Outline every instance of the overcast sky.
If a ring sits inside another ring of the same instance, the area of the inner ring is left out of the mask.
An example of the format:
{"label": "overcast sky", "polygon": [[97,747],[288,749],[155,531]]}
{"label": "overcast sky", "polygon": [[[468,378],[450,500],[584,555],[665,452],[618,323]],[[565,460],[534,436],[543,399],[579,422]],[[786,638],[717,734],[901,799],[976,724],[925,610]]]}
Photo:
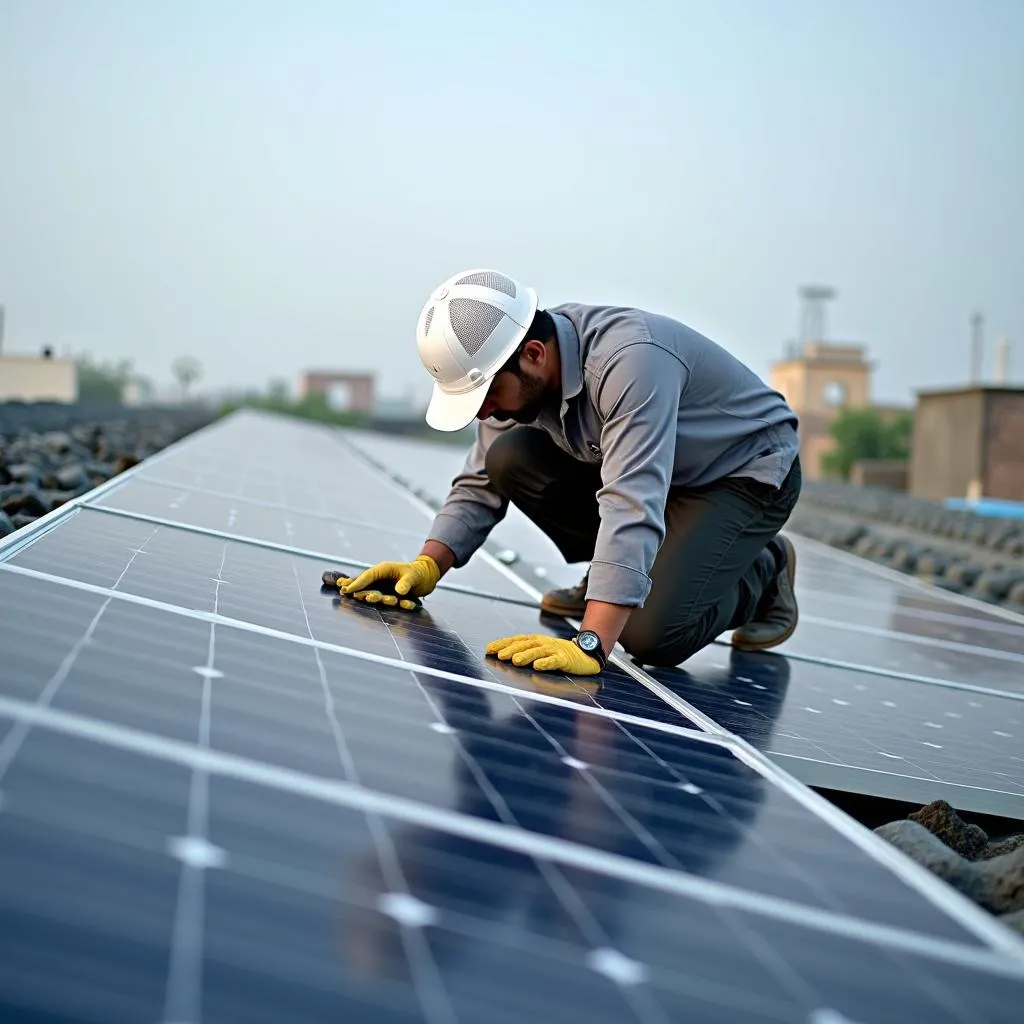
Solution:
{"label": "overcast sky", "polygon": [[635,304],[673,315],[724,344],[764,375],[798,327],[798,285],[824,281],[840,292],[829,313],[830,337],[866,342],[877,364],[876,398],[909,401],[915,388],[963,383],[968,371],[969,314],[977,307],[986,315],[986,369],[992,372],[995,335],[1011,336],[1015,380],[1024,373],[1024,0],[536,0],[492,3],[282,0],[0,0],[0,299],[7,307],[7,350],[70,349],[103,358],[130,357],[139,370],[164,383],[175,355],[199,354],[209,388],[256,385],[315,366],[378,370],[384,394],[430,391],[413,346],[417,313],[437,282],[461,268],[492,265],[535,286],[544,305],[573,301]]}

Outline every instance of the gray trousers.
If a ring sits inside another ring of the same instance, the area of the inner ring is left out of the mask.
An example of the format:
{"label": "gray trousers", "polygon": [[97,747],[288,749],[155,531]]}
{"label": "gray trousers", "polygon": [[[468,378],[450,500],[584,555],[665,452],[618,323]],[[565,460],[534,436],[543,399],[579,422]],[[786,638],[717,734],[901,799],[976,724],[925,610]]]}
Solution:
{"label": "gray trousers", "polygon": [[[679,665],[727,629],[735,629],[752,619],[759,603],[773,585],[777,574],[775,556],[769,545],[790,516],[802,488],[799,458],[779,489],[749,478],[730,477],[700,488],[671,488],[665,508],[666,535],[651,570],[652,588],[643,606],[633,611],[618,642],[640,664],[663,666]],[[487,452],[485,468],[493,487],[526,515],[551,539],[568,563],[592,560],[601,516],[595,492],[602,486],[599,466],[575,460],[540,429],[520,425],[497,437]]]}

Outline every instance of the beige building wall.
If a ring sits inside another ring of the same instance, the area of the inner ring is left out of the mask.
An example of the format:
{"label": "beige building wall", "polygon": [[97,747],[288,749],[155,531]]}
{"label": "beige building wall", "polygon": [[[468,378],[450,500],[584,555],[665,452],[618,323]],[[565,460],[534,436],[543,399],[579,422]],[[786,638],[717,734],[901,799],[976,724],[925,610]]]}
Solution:
{"label": "beige building wall", "polygon": [[919,393],[915,412],[913,448],[911,460],[910,487],[913,496],[938,501],[948,498],[989,498],[1024,502],[1024,388],[973,386],[942,391]]}
{"label": "beige building wall", "polygon": [[78,393],[77,370],[73,359],[14,356],[0,356],[0,401],[49,401],[71,403],[77,401]]}
{"label": "beige building wall", "polygon": [[937,501],[952,497],[965,497],[981,490],[983,466],[981,462],[984,398],[980,389],[941,393],[919,394],[915,411],[909,482],[910,492],[914,497]]}
{"label": "beige building wall", "polygon": [[771,386],[782,394],[800,418],[801,460],[803,471],[809,480],[822,477],[821,461],[824,454],[831,450],[833,441],[828,431],[829,425],[839,410],[846,406],[861,407],[870,405],[872,365],[865,357],[862,345],[819,342],[808,342],[798,354],[772,366]]}

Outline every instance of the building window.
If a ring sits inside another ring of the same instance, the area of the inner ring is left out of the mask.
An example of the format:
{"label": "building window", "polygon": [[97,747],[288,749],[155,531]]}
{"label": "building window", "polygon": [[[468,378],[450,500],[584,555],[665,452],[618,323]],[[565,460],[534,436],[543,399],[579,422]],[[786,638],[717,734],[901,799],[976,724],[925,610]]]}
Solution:
{"label": "building window", "polygon": [[844,383],[837,381],[833,381],[826,384],[823,390],[823,397],[825,404],[831,407],[838,407],[846,404],[848,395],[848,390]]}

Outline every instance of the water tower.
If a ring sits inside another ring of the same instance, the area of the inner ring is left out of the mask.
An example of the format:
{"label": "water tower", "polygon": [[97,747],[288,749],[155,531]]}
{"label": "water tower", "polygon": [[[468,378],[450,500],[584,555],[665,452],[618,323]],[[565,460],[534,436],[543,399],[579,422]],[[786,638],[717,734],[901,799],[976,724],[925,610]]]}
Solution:
{"label": "water tower", "polygon": [[798,292],[801,301],[801,313],[799,337],[802,344],[826,340],[826,303],[837,297],[837,290],[830,286],[810,284],[799,287]]}

